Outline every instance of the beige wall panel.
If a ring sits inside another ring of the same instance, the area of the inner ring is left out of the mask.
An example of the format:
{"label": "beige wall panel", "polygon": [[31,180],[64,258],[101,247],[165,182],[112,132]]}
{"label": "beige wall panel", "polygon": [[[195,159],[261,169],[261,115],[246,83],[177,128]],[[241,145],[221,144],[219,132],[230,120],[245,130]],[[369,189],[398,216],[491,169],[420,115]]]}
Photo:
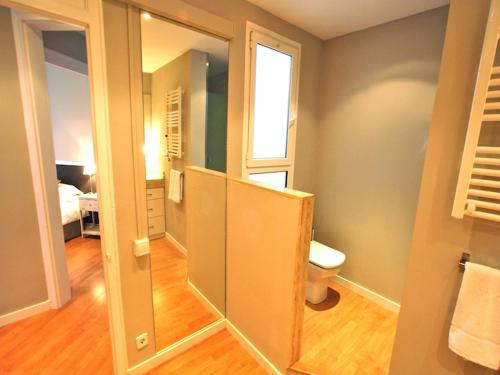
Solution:
{"label": "beige wall panel", "polygon": [[470,251],[473,261],[500,268],[498,248],[500,241],[500,226],[472,219],[457,220],[451,217],[451,213],[477,72],[489,7],[489,1],[452,0],[451,4],[439,81],[430,131],[428,149],[425,162],[408,271],[391,367],[391,374],[419,375],[424,374],[440,375],[451,374],[483,375],[496,373],[466,361],[450,351],[447,344],[450,324],[462,277],[458,269],[458,262],[463,251]]}
{"label": "beige wall panel", "polygon": [[227,228],[227,318],[282,372],[295,361],[294,350],[300,339],[300,332],[304,302],[305,267],[308,260],[313,196],[296,192],[285,193],[273,190],[248,182],[230,179],[228,183],[227,206],[228,223]]}
{"label": "beige wall panel", "polygon": [[[117,223],[121,282],[129,367],[155,354],[151,282],[150,269],[150,261],[148,256],[137,258],[133,255],[133,241],[138,238],[138,220],[135,203],[134,159],[133,148],[131,111],[126,109],[131,107],[128,31],[127,6],[121,3],[113,1],[105,1],[103,5],[109,100],[109,116],[111,135],[111,148],[113,159],[113,169],[115,198],[117,215]],[[135,340],[136,336],[147,331],[149,335],[149,347],[137,352]]]}
{"label": "beige wall panel", "polygon": [[187,212],[187,239],[188,261],[188,278],[208,299],[221,313],[225,314],[226,244],[226,175],[221,173],[199,168],[187,167],[185,174],[185,193]]}
{"label": "beige wall panel", "polygon": [[0,7],[0,48],[2,55],[0,62],[0,90],[1,94],[0,111],[0,157],[2,188],[0,203],[3,213],[0,217],[0,316],[44,301],[48,298],[45,278],[37,216],[23,114],[15,49],[10,11]]}
{"label": "beige wall panel", "polygon": [[309,167],[318,169],[313,191],[318,198],[314,224],[316,239],[345,253],[347,258],[341,272],[342,276],[397,302],[401,300],[409,254],[428,133],[434,102],[444,40],[448,8],[444,7],[327,41],[325,45],[321,84],[320,122],[318,131],[316,164]]}

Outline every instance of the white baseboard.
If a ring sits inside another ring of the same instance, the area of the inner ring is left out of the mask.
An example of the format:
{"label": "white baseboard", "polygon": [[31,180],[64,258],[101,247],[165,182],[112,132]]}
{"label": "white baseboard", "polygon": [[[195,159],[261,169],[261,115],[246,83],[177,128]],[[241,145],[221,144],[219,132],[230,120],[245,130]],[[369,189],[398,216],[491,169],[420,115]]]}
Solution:
{"label": "white baseboard", "polygon": [[260,351],[244,336],[242,332],[237,329],[230,321],[226,319],[226,325],[229,332],[258,363],[268,374],[273,375],[283,375]]}
{"label": "white baseboard", "polygon": [[400,304],[397,303],[373,291],[353,282],[338,275],[331,280],[349,289],[355,293],[360,295],[376,303],[382,307],[388,310],[399,314]]}
{"label": "white baseboard", "polygon": [[167,232],[165,232],[165,237],[171,242],[172,242],[177,249],[178,250],[186,256],[187,256],[187,249],[175,239],[172,235]]}
{"label": "white baseboard", "polygon": [[163,363],[189,349],[212,336],[221,331],[226,327],[225,320],[222,319],[213,323],[191,335],[164,349],[158,352],[153,356],[142,362],[128,369],[126,374],[135,375],[143,374],[162,364]]}
{"label": "white baseboard", "polygon": [[0,316],[0,327],[13,323],[43,312],[50,310],[51,304],[49,300],[41,302]]}
{"label": "white baseboard", "polygon": [[188,288],[205,307],[211,312],[219,319],[225,319],[223,314],[218,310],[216,306],[211,303],[211,302],[188,278]]}

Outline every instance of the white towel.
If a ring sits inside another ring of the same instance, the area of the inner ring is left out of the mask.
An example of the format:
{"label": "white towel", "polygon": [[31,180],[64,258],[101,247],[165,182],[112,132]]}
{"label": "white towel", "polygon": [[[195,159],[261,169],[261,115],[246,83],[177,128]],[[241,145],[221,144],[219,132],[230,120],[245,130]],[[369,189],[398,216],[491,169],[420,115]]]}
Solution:
{"label": "white towel", "polygon": [[452,351],[466,359],[497,371],[500,366],[500,271],[489,267],[467,262],[449,333],[449,346]]}
{"label": "white towel", "polygon": [[182,201],[183,191],[183,179],[182,172],[172,169],[171,168],[169,176],[169,186],[168,199],[169,199],[176,203],[180,203]]}

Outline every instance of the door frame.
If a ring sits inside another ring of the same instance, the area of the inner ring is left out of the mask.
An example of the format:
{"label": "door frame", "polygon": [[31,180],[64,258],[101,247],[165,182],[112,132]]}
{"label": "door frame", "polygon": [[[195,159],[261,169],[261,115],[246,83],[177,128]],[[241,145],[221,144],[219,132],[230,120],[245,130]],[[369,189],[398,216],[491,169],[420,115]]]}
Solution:
{"label": "door frame", "polygon": [[[53,192],[57,189],[56,183],[47,174],[43,159],[52,156],[51,162],[55,166],[55,157],[51,144],[47,145],[41,138],[41,131],[40,123],[48,120],[50,110],[48,98],[48,88],[46,79],[41,84],[46,83],[41,97],[40,94],[40,87],[33,82],[34,70],[44,70],[45,59],[42,60],[43,46],[41,41],[33,41],[33,35],[40,31],[53,30],[71,30],[80,29],[73,26],[39,16],[12,10],[11,14],[19,77],[24,119],[35,201],[48,297],[51,309],[58,309],[70,300],[71,296],[70,282],[65,259],[63,263],[57,258],[64,249],[64,241],[62,225],[54,225],[54,221],[61,221],[59,211],[54,211],[54,201],[58,202],[57,197],[53,196]],[[48,191],[51,184],[52,196]],[[40,118],[41,111],[44,118]]]}
{"label": "door frame", "polygon": [[[115,202],[113,182],[111,150],[108,146],[111,142],[108,116],[104,33],[102,19],[102,2],[98,0],[75,1],[51,0],[0,0],[0,5],[7,7],[14,11],[23,11],[54,20],[77,25],[84,28],[86,35],[88,62],[89,67],[90,101],[92,116],[93,140],[96,159],[96,166],[99,173],[97,183],[100,194],[101,228],[101,244],[107,299],[107,303],[114,373],[123,374],[127,373],[128,362],[126,346],[125,327],[123,314],[116,221]],[[46,262],[45,267],[49,267],[47,278],[50,283],[49,292],[56,305],[61,302],[50,288],[58,288],[57,279],[53,277],[55,270],[52,262]],[[33,111],[25,117],[25,122],[30,122],[26,126],[36,130],[36,121]],[[48,229],[46,223],[42,222],[43,228],[46,236]],[[28,97],[28,101],[33,104],[32,97]],[[25,91],[29,96],[30,91]],[[47,209],[46,205],[44,215]]]}

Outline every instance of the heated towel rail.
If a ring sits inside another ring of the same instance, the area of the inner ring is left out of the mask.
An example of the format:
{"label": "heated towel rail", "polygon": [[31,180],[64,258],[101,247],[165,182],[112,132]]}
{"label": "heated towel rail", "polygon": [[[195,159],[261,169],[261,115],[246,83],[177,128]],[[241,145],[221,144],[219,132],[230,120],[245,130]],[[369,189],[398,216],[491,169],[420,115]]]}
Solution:
{"label": "heated towel rail", "polygon": [[165,111],[165,122],[166,152],[166,156],[170,161],[172,157],[182,158],[182,88],[179,87],[175,90],[169,91],[166,96]]}
{"label": "heated towel rail", "polygon": [[499,44],[500,34],[500,0],[492,0],[478,73],[460,171],[452,214],[453,217],[461,218],[465,215],[500,222],[500,48]]}

